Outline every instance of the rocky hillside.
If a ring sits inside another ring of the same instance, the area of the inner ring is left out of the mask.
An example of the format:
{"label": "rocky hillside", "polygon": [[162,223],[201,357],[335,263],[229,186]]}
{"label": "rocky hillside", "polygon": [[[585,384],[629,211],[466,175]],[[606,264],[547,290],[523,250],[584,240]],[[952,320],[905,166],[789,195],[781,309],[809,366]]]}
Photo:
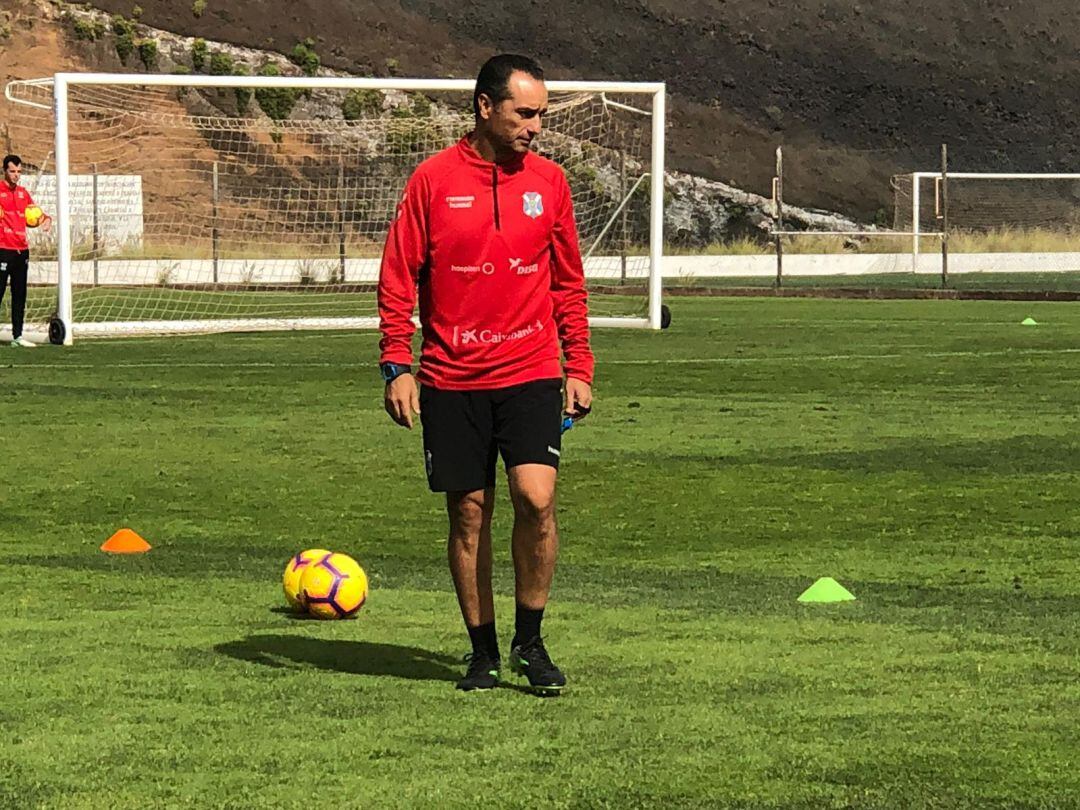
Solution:
{"label": "rocky hillside", "polygon": [[[9,13],[10,38],[18,44],[0,54],[5,78],[47,75],[58,70],[152,70],[169,73],[208,70],[220,58],[229,64],[228,73],[237,69],[252,73],[271,63],[284,73],[298,73],[300,68],[278,52],[218,42],[203,43],[204,55],[195,61],[196,38],[166,31],[126,18],[118,23],[105,12],[85,6],[73,7],[26,1]],[[673,246],[694,249],[721,241],[746,237],[763,242],[772,224],[772,206],[766,198],[719,181],[671,170],[666,182],[666,235]],[[601,161],[588,170],[567,166],[575,191],[595,210],[614,210],[621,198],[616,168]],[[159,177],[145,189],[149,218],[172,220],[193,217],[200,201],[175,191],[185,187],[184,175]],[[231,94],[212,93],[201,95],[158,94],[130,104],[157,104],[162,115],[208,114],[236,115],[238,102]],[[275,128],[266,115],[266,105],[256,93],[255,103],[245,102],[245,116],[260,115],[267,121],[245,137],[246,148],[259,148],[282,177],[292,174],[289,153],[269,145]],[[200,157],[204,162],[235,159],[236,138],[217,145],[211,140],[174,143],[147,129],[142,147],[162,153],[169,148]],[[5,122],[5,134],[33,164],[35,156],[47,162],[48,139],[41,145],[27,127],[24,107],[17,108],[18,115],[0,116]],[[856,223],[825,212],[792,207],[787,212],[787,222],[794,227],[851,229]],[[343,117],[340,101],[315,95],[298,99],[292,118],[330,119]],[[304,182],[323,184],[326,176],[338,174],[336,158],[319,165],[316,152],[311,152],[304,168]],[[628,238],[637,243],[647,235],[647,212],[639,205],[631,205]],[[411,163],[387,167],[389,187],[402,182]],[[410,103],[403,94],[392,94],[379,103],[394,113]],[[301,49],[313,65],[321,60],[315,40],[309,39]],[[455,111],[444,110],[443,115],[453,114],[444,127],[456,133],[466,126]],[[77,142],[72,145],[72,159],[95,160]],[[48,126],[47,113],[37,112],[40,127]],[[394,73],[400,69],[391,60],[383,66]],[[49,98],[39,91],[34,98],[47,104]],[[236,193],[244,199],[251,199],[251,189]],[[83,123],[93,128],[95,113]],[[318,213],[330,222],[333,211]],[[265,211],[250,211],[247,220]],[[374,220],[383,221],[383,214],[374,212]],[[87,131],[90,145],[97,139]]]}
{"label": "rocky hillside", "polygon": [[[1080,162],[1080,133],[1076,128],[1080,78],[1072,68],[1080,34],[1065,0],[1035,0],[1021,5],[1004,0],[916,0],[900,5],[879,0],[612,0],[510,4],[473,0],[298,0],[280,4],[242,0],[141,0],[140,21],[176,33],[286,52],[309,37],[323,65],[370,75],[472,76],[482,59],[502,49],[535,53],[555,78],[665,80],[671,90],[669,151],[671,168],[767,195],[776,144],[784,143],[787,156],[786,198],[792,202],[841,212],[868,221],[891,207],[888,178],[895,172],[935,167],[939,143],[948,141],[954,170],[1076,170]],[[45,75],[59,68],[122,69],[110,42],[81,39],[46,24],[35,0],[5,0],[0,15],[0,65],[6,77]],[[95,7],[132,17],[133,0],[99,0]]]}
{"label": "rocky hillside", "polygon": [[[774,146],[784,142],[789,156],[787,194],[794,201],[871,218],[878,208],[889,205],[888,178],[893,172],[934,167],[939,143],[947,140],[956,169],[1076,170],[1080,159],[1080,132],[1073,126],[1080,97],[1080,76],[1073,68],[1080,37],[1068,0],[956,0],[913,0],[900,4],[883,0],[609,0],[508,3],[473,0],[298,0],[283,4],[241,0],[140,0],[144,22],[180,33],[286,51],[311,36],[325,64],[366,73],[471,77],[482,58],[505,49],[538,55],[554,76],[666,81],[673,94],[670,148],[672,167],[762,193],[768,192]],[[134,0],[98,0],[99,7],[130,16]]]}

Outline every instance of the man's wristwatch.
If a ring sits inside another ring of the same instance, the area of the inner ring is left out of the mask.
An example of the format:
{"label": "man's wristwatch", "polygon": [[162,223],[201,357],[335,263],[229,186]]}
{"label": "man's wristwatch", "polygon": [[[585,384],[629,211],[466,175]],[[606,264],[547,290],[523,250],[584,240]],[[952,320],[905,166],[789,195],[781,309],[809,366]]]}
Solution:
{"label": "man's wristwatch", "polygon": [[403,374],[412,374],[411,366],[407,365],[398,364],[390,362],[380,363],[380,373],[383,380],[387,384]]}

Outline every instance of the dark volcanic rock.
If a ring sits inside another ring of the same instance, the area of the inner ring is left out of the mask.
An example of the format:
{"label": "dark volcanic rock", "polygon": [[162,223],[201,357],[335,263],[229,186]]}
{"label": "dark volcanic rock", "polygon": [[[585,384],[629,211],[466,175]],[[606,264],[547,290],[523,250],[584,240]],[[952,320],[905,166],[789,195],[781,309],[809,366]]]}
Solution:
{"label": "dark volcanic rock", "polygon": [[[471,76],[485,57],[504,49],[532,53],[544,62],[553,78],[665,80],[671,92],[670,166],[768,194],[775,145],[782,139],[788,149],[790,194],[795,202],[846,212],[864,219],[890,203],[888,177],[895,172],[935,168],[939,143],[946,141],[956,170],[1076,170],[1080,133],[1074,125],[1080,103],[1080,75],[1073,68],[1080,40],[1074,5],[1063,0],[960,0],[911,0],[907,2],[824,0],[612,0],[503,3],[462,0],[294,0],[288,3],[210,0],[202,17],[194,18],[190,3],[141,0],[143,22],[175,32],[284,51],[310,36],[327,66],[384,75],[391,68],[400,75]],[[132,0],[101,0],[96,6],[129,15]]]}

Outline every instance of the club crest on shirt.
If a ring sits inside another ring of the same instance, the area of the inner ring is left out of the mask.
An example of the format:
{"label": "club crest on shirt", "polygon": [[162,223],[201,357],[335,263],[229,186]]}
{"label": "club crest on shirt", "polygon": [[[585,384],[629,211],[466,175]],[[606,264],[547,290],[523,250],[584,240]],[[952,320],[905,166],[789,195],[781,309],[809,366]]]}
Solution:
{"label": "club crest on shirt", "polygon": [[543,203],[541,194],[538,192],[525,192],[523,195],[523,213],[533,219],[540,217],[543,213]]}

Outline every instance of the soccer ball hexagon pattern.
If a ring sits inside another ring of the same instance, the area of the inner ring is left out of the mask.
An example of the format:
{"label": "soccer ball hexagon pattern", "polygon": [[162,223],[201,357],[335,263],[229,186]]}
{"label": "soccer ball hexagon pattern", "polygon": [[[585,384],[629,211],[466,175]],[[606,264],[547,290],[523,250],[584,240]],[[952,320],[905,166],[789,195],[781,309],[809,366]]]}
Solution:
{"label": "soccer ball hexagon pattern", "polygon": [[355,560],[345,554],[334,553],[326,555],[304,568],[300,581],[300,600],[310,615],[322,619],[341,619],[353,617],[365,603],[368,593],[368,581],[365,572]]}
{"label": "soccer ball hexagon pattern", "polygon": [[300,599],[300,580],[304,570],[314,562],[332,553],[326,549],[308,549],[297,553],[291,558],[286,566],[283,574],[282,583],[285,596],[289,605],[298,611],[303,611],[304,607]]}

